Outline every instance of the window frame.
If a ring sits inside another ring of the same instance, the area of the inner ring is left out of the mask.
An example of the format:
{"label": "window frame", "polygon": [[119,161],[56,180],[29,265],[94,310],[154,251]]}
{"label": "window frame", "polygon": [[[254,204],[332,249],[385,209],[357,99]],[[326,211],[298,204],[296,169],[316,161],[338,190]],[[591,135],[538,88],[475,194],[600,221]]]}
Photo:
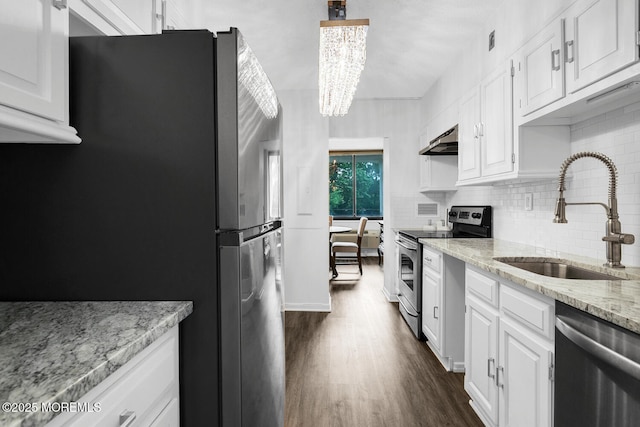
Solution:
{"label": "window frame", "polygon": [[[347,216],[344,215],[340,216],[333,215],[333,220],[357,220],[364,215],[357,215],[357,192],[356,169],[356,160],[357,156],[376,155],[380,155],[382,161],[380,162],[381,170],[382,183],[384,182],[383,163],[384,158],[383,155],[383,150],[331,150],[329,153],[329,159],[334,156],[352,156],[353,196],[353,216]],[[382,212],[382,216],[366,216],[370,220],[383,220],[384,216],[383,203],[383,193],[381,188],[380,209]],[[331,160],[328,165],[331,166]]]}

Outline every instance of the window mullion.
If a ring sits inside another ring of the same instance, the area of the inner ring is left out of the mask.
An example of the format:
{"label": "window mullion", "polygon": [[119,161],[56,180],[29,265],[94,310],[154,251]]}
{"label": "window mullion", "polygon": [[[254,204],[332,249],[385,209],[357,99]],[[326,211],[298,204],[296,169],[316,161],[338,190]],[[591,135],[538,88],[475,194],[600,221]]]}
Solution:
{"label": "window mullion", "polygon": [[352,169],[353,191],[353,202],[352,204],[353,208],[352,215],[355,219],[356,216],[357,210],[357,196],[356,198],[357,193],[356,164],[356,156],[354,153],[352,156]]}

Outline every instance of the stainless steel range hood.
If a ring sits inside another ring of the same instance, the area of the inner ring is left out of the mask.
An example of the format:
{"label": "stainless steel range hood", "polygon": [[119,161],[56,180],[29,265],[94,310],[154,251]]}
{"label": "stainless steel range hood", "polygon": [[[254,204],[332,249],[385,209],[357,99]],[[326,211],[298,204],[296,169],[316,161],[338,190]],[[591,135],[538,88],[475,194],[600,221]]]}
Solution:
{"label": "stainless steel range hood", "polygon": [[456,125],[431,141],[427,147],[419,151],[420,155],[458,155],[458,125]]}

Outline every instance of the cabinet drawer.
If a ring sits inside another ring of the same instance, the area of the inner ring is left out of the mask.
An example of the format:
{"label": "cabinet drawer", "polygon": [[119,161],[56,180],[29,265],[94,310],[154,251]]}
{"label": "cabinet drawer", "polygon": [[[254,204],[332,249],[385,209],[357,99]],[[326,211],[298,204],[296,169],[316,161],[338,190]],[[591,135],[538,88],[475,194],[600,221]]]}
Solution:
{"label": "cabinet drawer", "polygon": [[549,338],[553,338],[554,330],[554,303],[544,301],[543,298],[526,293],[524,289],[520,290],[503,284],[500,288],[500,301],[502,312],[520,323]]}
{"label": "cabinet drawer", "polygon": [[498,281],[476,271],[468,265],[465,272],[465,283],[467,292],[474,295],[496,307],[498,306]]}
{"label": "cabinet drawer", "polygon": [[131,412],[135,413],[136,420],[133,425],[149,425],[170,402],[178,397],[178,331],[175,327],[85,395],[78,402],[86,402],[94,406],[99,403],[100,412],[80,413],[62,422],[64,415],[53,420],[48,426],[81,427],[87,426],[102,427],[109,427],[118,425],[121,413]]}
{"label": "cabinet drawer", "polygon": [[441,266],[442,254],[436,251],[430,249],[423,245],[423,267],[428,268],[437,273],[440,274],[441,270]]}

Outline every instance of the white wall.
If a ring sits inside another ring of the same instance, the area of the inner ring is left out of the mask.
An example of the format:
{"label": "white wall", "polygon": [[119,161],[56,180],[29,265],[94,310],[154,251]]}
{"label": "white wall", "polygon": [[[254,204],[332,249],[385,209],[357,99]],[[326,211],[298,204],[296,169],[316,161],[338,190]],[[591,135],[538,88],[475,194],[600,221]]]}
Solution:
{"label": "white wall", "polygon": [[385,284],[382,290],[389,300],[396,300],[395,278],[397,274],[395,258],[395,245],[393,241],[393,229],[411,227],[421,225],[424,219],[416,215],[416,203],[420,201],[444,203],[444,196],[440,195],[427,196],[418,192],[419,164],[418,160],[420,125],[420,100],[354,100],[348,116],[330,119],[330,138],[353,138],[384,137],[384,188],[384,210],[385,262],[384,266]]}
{"label": "white wall", "polygon": [[284,204],[284,259],[285,305],[286,310],[308,311],[330,311],[331,305],[329,290],[328,205],[328,120],[318,113],[318,91],[281,91],[278,95],[283,108]]}

